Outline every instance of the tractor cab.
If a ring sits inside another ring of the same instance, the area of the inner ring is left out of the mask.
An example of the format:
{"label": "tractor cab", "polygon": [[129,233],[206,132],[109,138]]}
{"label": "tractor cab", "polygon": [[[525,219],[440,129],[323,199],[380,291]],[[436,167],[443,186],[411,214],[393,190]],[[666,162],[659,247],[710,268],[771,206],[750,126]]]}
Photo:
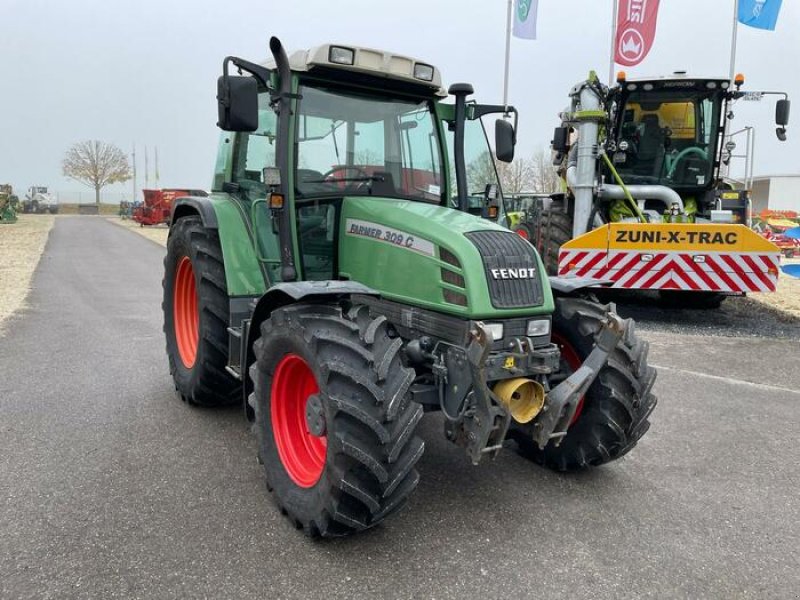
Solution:
{"label": "tractor cab", "polygon": [[723,80],[695,80],[673,79],[667,80],[631,81],[620,87],[615,97],[616,109],[613,115],[613,138],[616,148],[613,157],[617,170],[627,183],[665,185],[676,189],[695,190],[710,188],[715,179],[715,161],[720,129],[720,116],[727,97],[728,82]]}
{"label": "tractor cab", "polygon": [[[502,208],[502,197],[493,157],[480,117],[505,111],[504,107],[479,105],[465,100],[472,88],[454,86],[455,105],[441,102],[449,95],[443,88],[437,67],[411,58],[377,50],[329,44],[283,57],[281,48],[272,60],[259,66],[233,57],[225,60],[225,74],[219,79],[220,127],[231,132],[222,136],[213,190],[231,193],[251,205],[259,252],[271,282],[338,279],[343,275],[339,232],[345,204],[374,206],[376,210],[412,203],[434,207],[458,208],[466,212],[496,219]],[[502,119],[496,129],[497,157],[503,161],[513,158],[514,125]],[[251,75],[235,76],[226,74],[229,64]],[[383,232],[397,243],[406,243],[409,237]]]}

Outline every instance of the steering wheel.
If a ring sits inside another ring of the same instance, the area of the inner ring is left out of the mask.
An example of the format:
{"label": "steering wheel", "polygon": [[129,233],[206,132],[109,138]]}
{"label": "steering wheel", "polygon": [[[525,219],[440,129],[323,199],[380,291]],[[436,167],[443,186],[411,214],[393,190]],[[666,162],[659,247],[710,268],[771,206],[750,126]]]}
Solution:
{"label": "steering wheel", "polygon": [[679,152],[672,161],[667,174],[667,178],[671,178],[673,175],[680,161],[684,159],[691,154],[696,154],[708,162],[708,155],[706,151],[699,147],[694,146],[692,147],[688,147]]}
{"label": "steering wheel", "polygon": [[[327,171],[321,175],[321,179],[326,180],[330,178],[336,181],[336,178],[332,177],[334,173],[341,171],[346,173],[349,171],[356,171],[360,177],[369,178],[371,177],[369,173],[361,167],[357,166],[340,165],[332,168]],[[345,182],[340,180],[340,183],[347,183]]]}

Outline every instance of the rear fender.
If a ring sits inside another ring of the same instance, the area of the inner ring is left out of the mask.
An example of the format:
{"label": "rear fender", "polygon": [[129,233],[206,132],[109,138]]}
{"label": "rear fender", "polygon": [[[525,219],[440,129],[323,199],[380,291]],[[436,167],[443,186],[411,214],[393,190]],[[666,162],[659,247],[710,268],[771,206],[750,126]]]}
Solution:
{"label": "rear fender", "polygon": [[204,227],[211,229],[218,229],[218,224],[217,217],[212,202],[208,197],[190,196],[184,196],[176,200],[172,205],[171,223],[177,222],[177,220],[186,216],[200,216]]}
{"label": "rear fender", "polygon": [[199,216],[205,227],[218,230],[225,268],[227,291],[230,297],[260,296],[265,293],[268,287],[266,274],[255,251],[255,243],[248,216],[238,202],[226,194],[212,194],[207,197],[187,196],[177,199],[172,208],[172,224],[187,216]]}

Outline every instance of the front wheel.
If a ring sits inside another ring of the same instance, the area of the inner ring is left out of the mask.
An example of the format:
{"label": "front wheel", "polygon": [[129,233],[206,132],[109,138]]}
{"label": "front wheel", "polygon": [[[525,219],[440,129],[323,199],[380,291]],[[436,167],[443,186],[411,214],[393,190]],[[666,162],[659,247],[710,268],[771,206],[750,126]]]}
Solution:
{"label": "front wheel", "polygon": [[[633,322],[629,321],[627,333],[619,342],[579,405],[575,415],[560,445],[549,444],[542,450],[533,441],[529,433],[524,430],[512,430],[512,435],[518,443],[521,453],[539,464],[557,471],[573,471],[601,465],[619,458],[631,450],[649,428],[648,417],[658,401],[651,391],[656,377],[656,371],[647,364],[648,344],[634,335]],[[592,299],[580,298],[557,298],[553,321],[553,342],[559,346],[561,353],[561,371],[550,380],[553,387],[579,367],[594,348],[595,335],[599,332],[605,317],[605,307]]]}
{"label": "front wheel", "polygon": [[276,310],[261,326],[261,337],[254,343],[255,362],[249,370],[255,387],[248,401],[255,412],[255,424],[261,461],[264,465],[267,484],[283,513],[309,536],[341,536],[372,527],[400,508],[415,488],[419,478],[415,465],[423,453],[424,443],[413,434],[423,412],[421,405],[410,401],[408,390],[416,375],[400,361],[401,340],[392,334],[385,317],[371,318],[365,306],[344,310],[340,305],[302,304]]}
{"label": "front wheel", "polygon": [[229,304],[223,259],[218,235],[216,231],[204,227],[199,217],[186,217],[179,220],[171,232],[167,244],[167,254],[164,260],[163,301],[164,329],[169,366],[177,390],[183,399],[191,403],[204,406],[215,406],[231,404],[241,399],[241,384],[225,370],[228,360],[228,346]]}

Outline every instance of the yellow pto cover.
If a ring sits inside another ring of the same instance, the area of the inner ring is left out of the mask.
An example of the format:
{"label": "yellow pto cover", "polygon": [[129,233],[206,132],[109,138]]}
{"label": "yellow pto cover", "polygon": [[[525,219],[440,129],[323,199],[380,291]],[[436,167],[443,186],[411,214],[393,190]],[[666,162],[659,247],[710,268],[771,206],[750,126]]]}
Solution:
{"label": "yellow pto cover", "polygon": [[722,224],[677,224],[613,223],[601,227],[576,238],[563,245],[559,254],[559,275],[573,275],[614,281],[612,287],[629,289],[706,291],[729,293],[766,292],[776,290],[780,260],[779,248],[744,225]]}

